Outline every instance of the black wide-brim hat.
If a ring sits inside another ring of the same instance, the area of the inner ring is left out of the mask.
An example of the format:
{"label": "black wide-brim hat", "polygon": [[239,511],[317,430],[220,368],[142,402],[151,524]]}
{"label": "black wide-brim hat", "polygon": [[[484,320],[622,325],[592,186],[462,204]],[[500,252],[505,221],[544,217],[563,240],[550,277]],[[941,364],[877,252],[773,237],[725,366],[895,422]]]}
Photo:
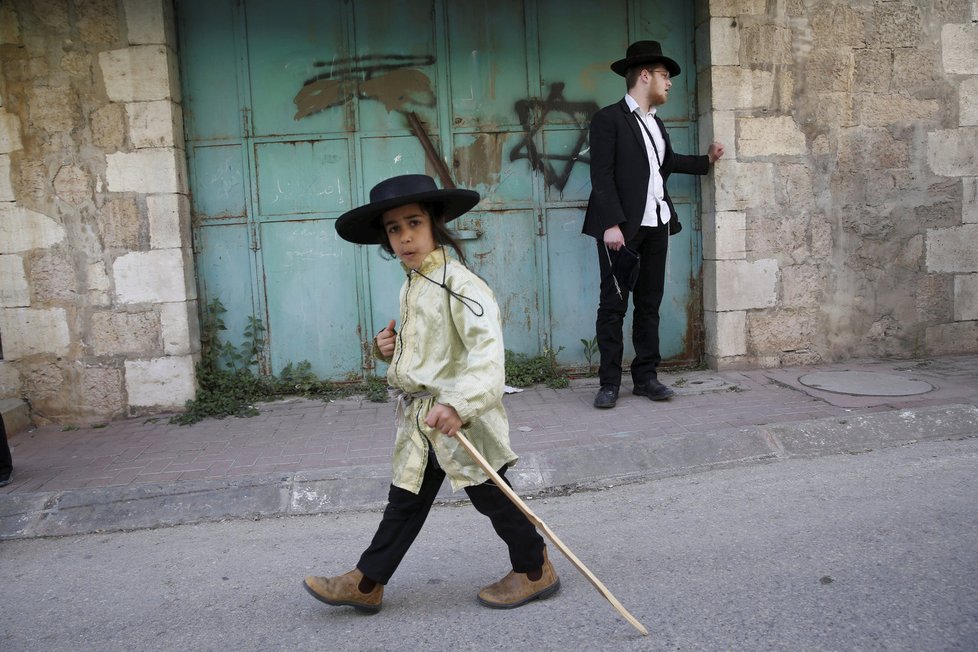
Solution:
{"label": "black wide-brim hat", "polygon": [[626,76],[628,69],[636,65],[660,63],[664,65],[672,77],[679,76],[681,69],[677,62],[663,55],[660,43],[652,40],[636,41],[627,48],[626,57],[611,64],[611,69],[620,76]]}
{"label": "black wide-brim hat", "polygon": [[439,189],[431,176],[420,174],[411,174],[393,177],[377,184],[370,190],[370,203],[347,212],[338,218],[335,225],[337,233],[345,240],[359,244],[378,244],[382,241],[383,227],[381,220],[383,213],[397,207],[414,203],[435,203],[441,206],[444,219],[446,223],[471,210],[480,200],[479,194],[475,191],[463,189]]}

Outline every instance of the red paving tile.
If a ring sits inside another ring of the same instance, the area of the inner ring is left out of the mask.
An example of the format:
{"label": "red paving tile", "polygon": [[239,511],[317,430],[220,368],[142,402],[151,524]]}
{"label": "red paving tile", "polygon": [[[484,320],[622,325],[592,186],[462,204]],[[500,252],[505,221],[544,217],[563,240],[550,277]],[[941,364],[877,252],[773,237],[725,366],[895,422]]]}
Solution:
{"label": "red paving tile", "polygon": [[[233,478],[256,474],[319,470],[368,464],[389,464],[394,432],[394,404],[379,404],[353,398],[328,403],[299,399],[260,405],[260,417],[209,420],[190,426],[170,425],[167,417],[124,419],[100,428],[63,429],[51,425],[10,436],[15,468],[14,481],[0,493],[55,491],[100,486],[171,482],[180,480]],[[638,437],[646,439],[767,424],[956,403],[978,404],[978,356],[956,356],[919,363],[912,361],[870,361],[824,366],[818,370],[837,369],[890,371],[904,367],[939,388],[930,394],[862,401],[861,407],[845,407],[846,398],[809,392],[795,381],[813,368],[719,372],[702,371],[661,374],[667,384],[685,377],[678,396],[669,402],[654,402],[632,395],[628,384],[622,387],[618,405],[614,410],[598,411],[590,405],[598,385],[595,379],[577,380],[561,391],[538,386],[505,397],[511,428],[510,440],[517,454],[613,442]],[[720,386],[719,391],[693,392],[695,384]]]}

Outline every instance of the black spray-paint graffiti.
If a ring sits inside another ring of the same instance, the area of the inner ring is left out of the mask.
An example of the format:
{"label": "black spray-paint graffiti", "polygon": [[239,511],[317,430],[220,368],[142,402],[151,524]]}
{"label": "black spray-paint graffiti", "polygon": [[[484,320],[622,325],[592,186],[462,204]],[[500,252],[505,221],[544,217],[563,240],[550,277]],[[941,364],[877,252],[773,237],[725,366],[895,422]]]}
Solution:
{"label": "black spray-paint graffiti", "polygon": [[307,80],[294,98],[296,109],[294,119],[299,120],[332,107],[343,105],[355,97],[380,101],[388,111],[408,112],[411,105],[435,107],[435,99],[429,78],[416,67],[432,66],[436,59],[429,55],[422,56],[390,54],[386,55],[371,55],[314,63],[315,67],[328,70]]}
{"label": "black spray-paint graffiti", "polygon": [[[594,101],[568,102],[563,95],[564,83],[551,83],[547,99],[532,98],[516,102],[515,109],[524,132],[524,137],[510,152],[510,161],[528,159],[532,168],[542,173],[546,184],[562,191],[568,182],[574,166],[577,162],[589,164],[590,160],[585,146],[588,138],[588,126],[593,115],[600,108]],[[578,139],[568,154],[549,153],[542,155],[538,150],[535,139],[540,129],[545,126],[548,115],[555,113],[568,115],[579,129]],[[563,163],[559,170],[554,166]]]}
{"label": "black spray-paint graffiti", "polygon": [[[388,112],[398,112],[410,117],[413,105],[434,108],[436,101],[429,77],[415,68],[433,65],[436,59],[431,55],[421,56],[389,54],[364,56],[314,63],[317,68],[328,70],[307,80],[294,98],[296,109],[294,119],[299,120],[336,106],[341,106],[356,97],[382,102]],[[586,146],[590,120],[599,107],[594,101],[569,102],[563,97],[564,83],[551,83],[547,98],[529,98],[515,103],[515,108],[524,136],[509,153],[510,162],[527,158],[532,169],[542,172],[546,184],[562,191],[568,182],[574,166],[578,162],[590,164]],[[578,139],[566,154],[551,152],[541,154],[535,141],[539,131],[547,124],[547,117],[553,114],[568,116],[578,128]],[[408,121],[417,136],[417,126]]]}

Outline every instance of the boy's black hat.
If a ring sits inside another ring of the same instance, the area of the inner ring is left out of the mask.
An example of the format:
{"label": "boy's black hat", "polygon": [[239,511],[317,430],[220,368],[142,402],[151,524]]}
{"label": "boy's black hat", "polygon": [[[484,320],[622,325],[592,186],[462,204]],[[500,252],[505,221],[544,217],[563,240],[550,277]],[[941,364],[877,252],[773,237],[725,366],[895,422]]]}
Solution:
{"label": "boy's black hat", "polygon": [[441,205],[445,223],[458,217],[472,209],[480,200],[479,194],[475,191],[463,189],[438,189],[432,177],[420,173],[393,177],[377,184],[370,190],[370,203],[345,213],[338,218],[335,225],[338,234],[345,240],[359,244],[379,244],[383,233],[381,217],[386,210],[413,203],[435,203]]}
{"label": "boy's black hat", "polygon": [[635,65],[660,63],[664,65],[672,77],[679,76],[681,71],[678,63],[662,54],[661,44],[657,41],[651,40],[636,41],[627,48],[626,57],[611,64],[611,69],[620,76],[626,76],[628,69]]}

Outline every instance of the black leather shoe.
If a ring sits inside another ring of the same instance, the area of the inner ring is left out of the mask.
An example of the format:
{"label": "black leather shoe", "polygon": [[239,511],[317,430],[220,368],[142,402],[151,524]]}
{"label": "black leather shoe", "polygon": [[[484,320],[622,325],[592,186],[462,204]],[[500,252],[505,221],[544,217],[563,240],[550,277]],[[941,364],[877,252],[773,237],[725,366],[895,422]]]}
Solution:
{"label": "black leather shoe", "polygon": [[611,385],[602,385],[600,389],[597,393],[594,399],[594,407],[604,409],[615,407],[617,400],[619,391],[618,387]]}
{"label": "black leather shoe", "polygon": [[658,401],[667,400],[675,394],[673,390],[659,382],[656,378],[652,378],[642,383],[636,384],[633,390],[633,394],[647,397],[654,401]]}

